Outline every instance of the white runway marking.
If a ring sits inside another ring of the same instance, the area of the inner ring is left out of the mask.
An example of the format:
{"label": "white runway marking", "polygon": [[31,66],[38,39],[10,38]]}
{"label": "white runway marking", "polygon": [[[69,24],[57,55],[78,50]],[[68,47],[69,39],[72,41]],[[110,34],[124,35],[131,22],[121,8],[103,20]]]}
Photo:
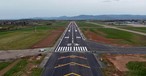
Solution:
{"label": "white runway marking", "polygon": [[88,51],[87,47],[85,47],[85,51]]}
{"label": "white runway marking", "polygon": [[76,38],[82,38],[78,36],[77,36]]}
{"label": "white runway marking", "polygon": [[64,37],[67,38],[69,38],[69,36]]}
{"label": "white runway marking", "polygon": [[58,47],[56,51],[54,52],[87,52],[88,51],[87,47],[84,47],[81,46],[77,47]]}

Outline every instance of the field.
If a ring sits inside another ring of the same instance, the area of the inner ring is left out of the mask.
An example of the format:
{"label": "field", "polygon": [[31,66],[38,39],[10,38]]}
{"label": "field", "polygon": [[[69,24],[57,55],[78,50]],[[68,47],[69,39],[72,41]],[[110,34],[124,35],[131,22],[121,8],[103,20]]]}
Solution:
{"label": "field", "polygon": [[146,44],[146,40],[145,42],[146,37],[141,35],[136,34],[124,31],[114,29],[110,28],[81,28],[81,29],[85,35],[88,39],[93,40],[97,42],[100,42],[114,45],[123,46],[145,46]]}
{"label": "field", "polygon": [[23,68],[24,70],[24,66],[25,68],[28,63],[27,60],[23,59],[21,60],[17,63],[17,64],[4,74],[4,76],[19,76],[19,74],[16,74],[17,72],[22,71]]}
{"label": "field", "polygon": [[[39,65],[44,58],[46,56],[42,55],[36,55],[38,56],[27,57],[20,59],[18,59],[16,64],[12,66],[10,65],[8,65],[8,67],[11,66],[11,68],[2,70],[1,72],[0,70],[0,75],[7,76],[40,76],[42,74],[43,68],[39,68]],[[2,71],[6,72],[1,74]]]}
{"label": "field", "polygon": [[146,33],[146,27],[122,27],[122,28],[135,31]]}
{"label": "field", "polygon": [[[18,49],[23,49],[30,48],[34,45],[38,43],[42,40],[51,35],[52,31],[59,30],[59,29],[63,29],[61,32],[63,32],[63,31],[65,27],[67,24],[67,22],[55,22],[51,25],[47,25],[47,23],[43,22],[36,26],[25,26],[25,28],[22,28],[8,31],[4,31],[0,32],[0,50]],[[60,35],[59,33],[58,35]],[[58,37],[57,35],[56,37]],[[41,24],[43,25],[40,25]]]}
{"label": "field", "polygon": [[95,25],[96,24],[92,24],[84,21],[77,21],[77,25],[81,28],[98,28],[103,27],[99,24]]}

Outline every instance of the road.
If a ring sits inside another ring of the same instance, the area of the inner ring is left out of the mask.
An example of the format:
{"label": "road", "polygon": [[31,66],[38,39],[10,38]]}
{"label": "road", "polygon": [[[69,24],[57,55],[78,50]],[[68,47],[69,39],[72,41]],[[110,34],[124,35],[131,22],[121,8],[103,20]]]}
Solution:
{"label": "road", "polygon": [[74,22],[70,22],[70,23],[66,29],[60,42],[55,49],[54,52],[49,59],[45,66],[45,68],[42,74],[42,76],[102,76],[101,69],[100,71],[100,66],[95,57],[90,51],[90,49],[85,41],[85,39],[79,29],[76,23]]}

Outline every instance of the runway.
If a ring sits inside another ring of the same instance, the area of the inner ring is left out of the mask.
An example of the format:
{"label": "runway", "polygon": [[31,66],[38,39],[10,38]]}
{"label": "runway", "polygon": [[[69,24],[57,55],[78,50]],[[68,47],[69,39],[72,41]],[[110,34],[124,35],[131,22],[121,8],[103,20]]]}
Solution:
{"label": "runway", "polygon": [[102,76],[102,73],[100,69],[100,66],[97,61],[93,54],[90,52],[90,48],[88,47],[82,34],[76,23],[72,21],[73,22],[70,22],[64,33],[62,38],[55,49],[54,52],[49,59],[46,65],[45,66],[42,76]]}

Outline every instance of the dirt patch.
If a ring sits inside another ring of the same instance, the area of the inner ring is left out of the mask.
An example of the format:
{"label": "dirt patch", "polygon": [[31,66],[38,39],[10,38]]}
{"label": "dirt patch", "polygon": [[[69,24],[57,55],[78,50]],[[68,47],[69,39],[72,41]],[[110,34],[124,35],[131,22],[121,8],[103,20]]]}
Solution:
{"label": "dirt patch", "polygon": [[51,33],[45,38],[36,44],[31,47],[32,49],[37,48],[42,48],[46,47],[53,46],[56,41],[60,36],[63,32],[64,30],[64,28],[58,28],[58,29],[51,31]]}
{"label": "dirt patch", "polygon": [[85,34],[88,39],[98,42],[102,42],[110,44],[112,44],[112,40],[110,39],[108,39],[96,34],[97,33],[92,32],[88,30],[83,32],[85,33]]}
{"label": "dirt patch", "polygon": [[33,69],[38,67],[40,63],[42,60],[41,59],[45,57],[41,55],[36,55],[38,56],[33,56],[28,58],[28,62],[29,62],[25,68],[24,68],[22,73],[21,76],[31,76],[32,72]]}
{"label": "dirt patch", "polygon": [[37,67],[38,66],[31,63],[29,63],[26,67],[22,75],[23,76],[31,76],[32,70],[32,69]]}
{"label": "dirt patch", "polygon": [[113,64],[119,71],[123,72],[124,71],[128,71],[127,67],[126,69],[126,64],[131,61],[139,61],[143,62],[146,61],[146,59],[145,57],[144,59],[145,55],[133,54],[135,55],[128,54],[130,55],[107,55],[106,57],[112,64],[113,62]]}

